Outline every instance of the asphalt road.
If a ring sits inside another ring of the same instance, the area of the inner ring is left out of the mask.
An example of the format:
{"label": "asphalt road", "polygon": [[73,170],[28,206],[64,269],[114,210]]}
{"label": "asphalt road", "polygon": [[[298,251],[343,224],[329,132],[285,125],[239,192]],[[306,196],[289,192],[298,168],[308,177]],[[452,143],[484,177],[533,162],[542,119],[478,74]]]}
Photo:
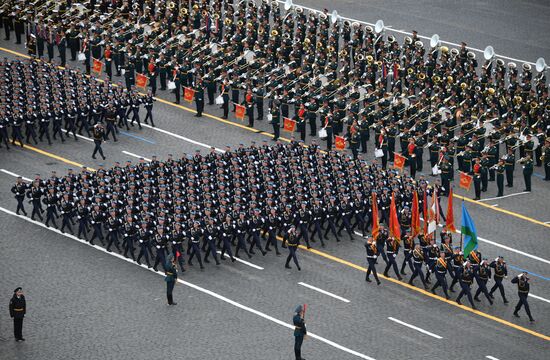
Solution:
{"label": "asphalt road", "polygon": [[[308,303],[307,323],[309,331],[339,346],[311,337],[304,345],[304,357],[315,359],[357,359],[342,347],[376,359],[416,359],[447,356],[454,348],[462,357],[510,359],[520,357],[527,359],[547,359],[549,352],[550,302],[535,298],[529,299],[536,322],[531,325],[523,312],[520,320],[511,316],[516,298],[514,287],[507,280],[506,291],[511,304],[504,306],[498,294],[492,307],[483,299],[478,313],[388,279],[379,287],[364,282],[364,251],[362,240],[328,244],[326,248],[299,252],[302,272],[284,270],[284,260],[271,253],[267,257],[256,256],[250,261],[264,270],[241,263],[206,266],[204,273],[194,268],[184,274],[183,280],[216,293],[208,293],[180,283],[175,290],[176,307],[165,306],[163,277],[21,218],[0,209],[0,228],[6,236],[0,237],[0,294],[4,294],[6,304],[14,288],[20,285],[26,290],[29,312],[24,327],[27,343],[13,343],[7,311],[0,314],[0,341],[0,352],[5,359],[148,358],[155,356],[180,356],[189,359],[292,359],[292,331],[276,321],[290,324],[293,308],[300,303]],[[341,1],[337,8],[341,14],[373,22],[379,18],[399,29],[416,29],[422,34],[439,33],[443,40],[458,42],[464,39],[473,46],[480,47],[491,43],[499,53],[528,60],[544,55],[530,44],[538,44],[548,54],[548,39],[533,35],[548,25],[543,21],[549,8],[541,2],[535,12],[529,3],[503,2],[487,4],[468,2],[461,11],[453,10],[458,4],[445,4],[445,9],[426,16],[428,9],[441,8],[440,2],[428,1],[405,5],[394,2],[372,2],[356,3]],[[550,229],[541,223],[550,221],[547,204],[550,197],[550,186],[534,176],[533,193],[486,201],[502,211],[470,202],[466,203],[481,236],[480,251],[490,259],[503,254],[511,267],[509,279],[523,268],[532,272],[532,294],[550,300],[550,251],[546,245],[550,237]],[[156,125],[164,131],[133,128],[116,143],[105,143],[106,167],[115,161],[138,160],[123,151],[148,157],[208,150],[209,145],[221,148],[271,139],[264,134],[255,134],[248,129],[210,117],[194,118],[193,113],[158,100],[154,112]],[[49,153],[17,149],[0,151],[0,168],[30,178],[39,173],[46,178],[53,169],[62,174],[80,164],[96,168],[102,163],[91,159],[92,142],[80,139],[52,145],[40,144],[35,148]],[[15,202],[9,191],[14,177],[0,171],[0,208],[15,209]],[[509,48],[492,43],[495,37],[512,37],[514,24],[519,28],[516,41],[503,41]],[[303,286],[299,281],[337,295],[349,301],[345,302]],[[413,325],[442,338],[434,337],[392,321],[388,317]],[[516,186],[508,193],[519,193],[523,187],[520,171],[516,169]],[[492,7],[501,11],[498,19],[482,22]],[[454,213],[458,226],[460,218],[460,200],[454,198]],[[219,117],[221,109],[207,106],[206,113]],[[1,47],[24,52],[20,47],[0,41]],[[491,183],[486,197],[496,195],[496,185]],[[258,129],[269,130],[265,121],[258,123]],[[159,94],[162,99],[174,100],[170,94]],[[310,2],[320,8],[324,1]],[[504,13],[514,14],[509,22]],[[468,24],[484,24],[480,28]]]}

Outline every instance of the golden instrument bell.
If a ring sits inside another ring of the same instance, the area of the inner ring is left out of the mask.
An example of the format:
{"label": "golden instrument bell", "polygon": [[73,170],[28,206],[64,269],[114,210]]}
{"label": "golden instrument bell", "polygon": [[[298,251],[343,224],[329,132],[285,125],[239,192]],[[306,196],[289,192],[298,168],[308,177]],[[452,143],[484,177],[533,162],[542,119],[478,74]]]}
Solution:
{"label": "golden instrument bell", "polygon": [[491,87],[490,86],[487,90],[487,93],[490,95],[494,95],[495,91],[495,89]]}
{"label": "golden instrument bell", "polygon": [[373,62],[374,58],[372,57],[374,56],[368,55],[367,54],[366,59],[369,64]]}
{"label": "golden instrument bell", "polygon": [[535,101],[531,101],[530,104],[531,109],[536,109],[538,107],[538,103]]}
{"label": "golden instrument bell", "polygon": [[464,90],[468,87],[468,84],[464,82],[463,81],[460,85],[461,89]]}
{"label": "golden instrument bell", "polygon": [[424,80],[426,77],[427,76],[423,73],[420,73],[418,76],[418,77],[420,80]]}
{"label": "golden instrument bell", "polygon": [[442,54],[447,54],[449,52],[449,48],[446,46],[441,46],[440,49]]}
{"label": "golden instrument bell", "polygon": [[270,34],[272,37],[275,37],[279,35],[278,31],[274,29],[273,29]]}
{"label": "golden instrument bell", "polygon": [[175,2],[170,2],[168,5],[168,9],[173,10],[176,6]]}

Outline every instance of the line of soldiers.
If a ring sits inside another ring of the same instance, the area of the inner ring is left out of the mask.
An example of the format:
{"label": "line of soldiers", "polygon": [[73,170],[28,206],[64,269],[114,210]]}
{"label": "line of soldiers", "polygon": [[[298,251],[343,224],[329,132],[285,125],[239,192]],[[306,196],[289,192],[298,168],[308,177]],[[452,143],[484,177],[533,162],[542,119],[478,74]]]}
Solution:
{"label": "line of soldiers", "polygon": [[[225,119],[229,116],[230,105],[244,104],[249,126],[264,118],[264,102],[268,105],[268,115],[277,140],[282,118],[294,118],[302,140],[306,139],[307,127],[312,137],[320,127],[326,130],[327,147],[331,150],[334,135],[345,135],[354,156],[366,151],[371,134],[384,166],[393,160],[395,151],[405,156],[412,175],[422,170],[426,151],[431,166],[445,184],[453,180],[455,169],[472,175],[479,186],[476,197],[486,188],[486,181],[496,180],[499,194],[503,193],[502,176],[506,173],[508,186],[512,186],[516,148],[522,160],[545,168],[545,180],[550,180],[550,130],[548,116],[550,105],[544,71],[535,76],[529,64],[504,63],[501,59],[492,58],[481,64],[463,42],[458,50],[438,45],[431,49],[422,42],[415,31],[400,44],[394,36],[376,32],[372,27],[340,20],[333,23],[326,11],[314,13],[295,6],[285,12],[278,3],[242,1],[237,4],[230,0],[164,2],[156,1],[93,1],[76,6],[63,1],[50,10],[52,2],[38,1],[33,5],[41,10],[26,14],[23,0],[15,18],[23,18],[32,34],[66,32],[73,59],[81,51],[88,72],[92,58],[104,60],[108,74],[124,75],[127,87],[134,85],[136,73],[145,74],[154,94],[159,81],[161,90],[172,89],[179,104],[182,90],[187,87],[195,89],[198,117],[202,112],[206,97],[211,106],[218,95]],[[507,149],[501,157],[501,144]],[[37,56],[44,56],[37,45]]]}
{"label": "line of soldiers", "polygon": [[[43,205],[46,206],[45,225],[58,227],[57,218],[62,217],[60,231],[69,231],[93,242],[98,240],[110,250],[113,246],[137,261],[143,258],[149,265],[149,256],[155,258],[155,265],[163,264],[167,252],[171,252],[183,267],[183,256],[176,256],[177,252],[184,254],[184,243],[188,241],[187,253],[191,260],[195,255],[200,264],[211,256],[218,262],[217,249],[222,249],[221,258],[226,252],[232,259],[243,251],[249,258],[256,248],[264,255],[273,248],[279,254],[277,236],[283,236],[289,249],[288,266],[292,259],[300,270],[296,254],[297,245],[303,241],[308,248],[318,240],[323,248],[330,232],[339,243],[344,230],[351,241],[357,228],[365,236],[372,221],[372,198],[362,194],[379,193],[378,202],[382,221],[388,224],[390,199],[389,188],[393,189],[401,211],[403,229],[410,227],[410,208],[414,190],[419,192],[421,198],[434,194],[441,196],[442,190],[439,184],[429,185],[426,180],[415,181],[379,167],[335,152],[322,153],[316,145],[305,148],[301,143],[294,141],[289,144],[240,146],[233,151],[228,147],[226,153],[218,153],[213,149],[208,155],[194,154],[175,159],[170,155],[166,161],[160,161],[154,156],[150,164],[142,160],[136,166],[129,161],[124,165],[118,164],[109,169],[100,168],[96,173],[91,173],[85,168],[78,174],[71,170],[63,178],[54,173],[47,181],[37,177],[30,185],[19,179],[12,190],[18,202],[17,213],[27,214],[23,204],[26,198],[32,205],[31,219],[43,219]],[[135,257],[134,249],[139,246],[141,256]]]}
{"label": "line of soldiers", "polygon": [[[211,257],[218,265],[228,254],[232,261],[243,251],[250,259],[257,250],[265,256],[272,249],[279,255],[278,238],[282,236],[282,246],[290,250],[284,266],[289,269],[291,259],[301,271],[296,251],[302,241],[309,249],[318,240],[323,248],[330,236],[340,243],[343,230],[353,242],[356,228],[365,237],[373,223],[373,197],[362,195],[375,193],[380,221],[389,226],[390,187],[396,200],[403,239],[391,237],[385,226],[381,225],[375,241],[370,235],[366,245],[369,267],[366,278],[369,282],[371,271],[380,285],[375,266],[379,255],[386,261],[385,277],[392,268],[399,280],[408,266],[412,272],[409,284],[418,276],[427,290],[431,273],[436,279],[432,292],[441,286],[447,299],[457,283],[463,288],[457,300],[466,295],[474,307],[469,287],[475,279],[479,287],[473,299],[479,300],[479,295],[484,294],[492,305],[494,292],[498,289],[507,304],[502,281],[507,275],[507,268],[502,256],[489,263],[476,249],[465,260],[461,249],[452,245],[452,234],[445,229],[440,233],[441,243],[437,244],[433,234],[411,236],[411,208],[415,190],[419,195],[419,209],[423,215],[427,196],[439,198],[444,190],[437,182],[430,186],[426,180],[416,181],[410,177],[402,177],[397,173],[338,152],[321,152],[316,144],[306,148],[301,142],[294,141],[288,144],[239,146],[234,150],[228,146],[225,152],[217,152],[213,147],[208,154],[183,155],[179,160],[170,154],[163,162],[153,155],[151,163],[140,160],[136,165],[130,161],[105,169],[102,165],[94,174],[83,167],[79,174],[70,169],[63,178],[53,172],[48,180],[43,180],[39,175],[29,184],[18,178],[12,190],[17,201],[16,213],[27,215],[24,204],[26,198],[32,205],[31,219],[42,219],[45,210],[45,225],[58,228],[57,219],[61,218],[60,232],[67,231],[94,244],[98,240],[109,252],[114,247],[123,255],[157,270],[159,264],[164,266],[168,256],[174,256],[183,272],[186,254],[190,266],[195,257],[202,270]],[[400,271],[396,261],[402,245],[404,253]],[[487,284],[493,268],[495,284],[489,292]],[[449,289],[446,278],[448,272],[453,280]]]}
{"label": "line of soldiers", "polygon": [[102,128],[107,131],[102,131],[100,139],[106,140],[111,136],[116,143],[119,129],[125,127],[128,131],[136,122],[141,130],[141,121],[139,111],[143,104],[147,113],[144,121],[154,126],[152,111],[154,98],[151,93],[142,96],[134,89],[129,91],[121,86],[115,86],[109,82],[102,83],[93,77],[88,77],[77,70],[60,69],[51,64],[35,60],[14,60],[2,59],[0,63],[0,148],[4,144],[8,150],[11,144],[15,145],[18,141],[21,147],[32,142],[37,143],[46,139],[50,145],[58,136],[62,143],[71,136],[78,142],[77,134],[85,134],[96,139]]}

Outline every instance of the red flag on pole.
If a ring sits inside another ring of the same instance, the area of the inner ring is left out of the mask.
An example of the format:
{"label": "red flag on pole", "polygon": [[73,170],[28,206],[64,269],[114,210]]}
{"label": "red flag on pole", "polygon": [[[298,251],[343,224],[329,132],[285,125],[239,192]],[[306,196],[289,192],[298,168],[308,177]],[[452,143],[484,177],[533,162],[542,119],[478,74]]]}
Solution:
{"label": "red flag on pole", "polygon": [[236,118],[240,120],[244,120],[245,114],[245,106],[238,104],[236,104],[236,109],[235,114]]}
{"label": "red flag on pole", "polygon": [[296,121],[289,118],[284,118],[283,121],[284,129],[282,130],[289,132],[294,132],[296,128]]}
{"label": "red flag on pole", "polygon": [[103,62],[100,61],[100,60],[93,58],[93,61],[92,70],[96,75],[100,75],[102,72],[103,66]]}
{"label": "red flag on pole", "polygon": [[346,142],[344,137],[340,136],[335,136],[335,148],[338,150],[344,150],[346,146]]}
{"label": "red flag on pole", "polygon": [[451,187],[449,194],[448,199],[448,200],[446,216],[446,229],[451,232],[456,232],[456,229],[454,224],[453,203],[452,204],[453,198],[453,191]]}
{"label": "red flag on pole", "polygon": [[393,74],[394,80],[397,80],[399,77],[399,65],[397,62],[393,64]]}
{"label": "red flag on pole", "polygon": [[392,195],[390,207],[390,217],[389,222],[390,232],[390,236],[392,236],[400,243],[401,239],[401,235],[400,226],[398,218],[395,200],[395,196],[393,191]]}
{"label": "red flag on pole", "polygon": [[432,195],[432,204],[429,209],[428,233],[429,234],[430,234],[436,231],[439,218],[439,208],[437,198],[435,191]]}
{"label": "red flag on pole", "polygon": [[460,176],[459,187],[464,189],[468,191],[470,190],[473,179],[473,177],[463,172],[460,172]]}
{"label": "red flag on pole", "polygon": [[412,232],[412,237],[419,235],[421,230],[420,225],[419,202],[417,191],[414,191],[413,195],[412,212],[411,226]]}
{"label": "red flag on pole", "polygon": [[136,87],[138,88],[145,89],[147,85],[148,81],[148,77],[144,74],[137,73],[136,76]]}
{"label": "red flag on pole", "polygon": [[378,209],[377,198],[376,193],[372,192],[372,218],[373,216],[372,223],[372,235],[375,240],[377,239],[379,232],[380,227],[379,224],[379,218]]}
{"label": "red flag on pole", "polygon": [[184,100],[190,103],[194,100],[195,90],[192,90],[194,89],[188,87],[184,87]]}
{"label": "red flag on pole", "polygon": [[400,154],[396,152],[394,152],[394,168],[399,169],[401,172],[403,169],[405,164],[406,158]]}

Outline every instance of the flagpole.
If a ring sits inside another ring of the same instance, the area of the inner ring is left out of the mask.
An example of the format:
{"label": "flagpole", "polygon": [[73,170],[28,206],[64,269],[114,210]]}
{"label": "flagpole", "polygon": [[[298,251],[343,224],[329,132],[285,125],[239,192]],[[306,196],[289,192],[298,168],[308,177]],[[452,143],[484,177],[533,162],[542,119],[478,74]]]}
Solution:
{"label": "flagpole", "polygon": [[[462,227],[461,225],[460,238],[460,248],[462,251],[463,240],[463,236]],[[462,199],[462,208],[464,205],[464,199]]]}

